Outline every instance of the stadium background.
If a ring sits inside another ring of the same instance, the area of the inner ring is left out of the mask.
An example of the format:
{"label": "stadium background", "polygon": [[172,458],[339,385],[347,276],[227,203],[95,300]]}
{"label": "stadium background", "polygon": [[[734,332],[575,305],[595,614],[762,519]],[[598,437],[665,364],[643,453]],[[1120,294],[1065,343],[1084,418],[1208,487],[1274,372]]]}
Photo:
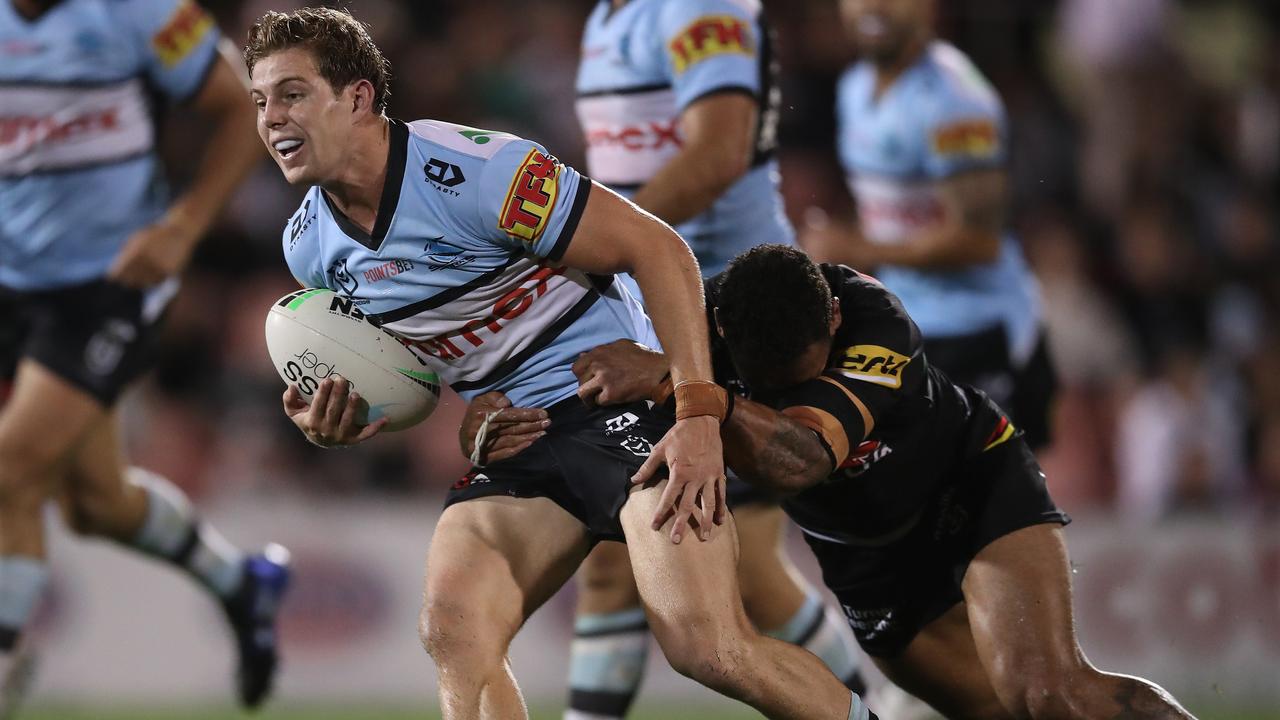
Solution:
{"label": "stadium background", "polygon": [[[968,53],[1001,91],[1013,130],[1013,224],[1044,287],[1051,347],[1063,383],[1054,446],[1044,457],[1052,491],[1077,522],[1070,531],[1084,649],[1104,667],[1145,674],[1168,686],[1204,717],[1280,719],[1280,290],[1276,206],[1280,160],[1280,6],[1265,0],[940,0],[940,33]],[[466,468],[455,443],[461,404],[452,398],[424,426],[344,452],[323,452],[304,443],[278,407],[282,385],[268,362],[260,328],[268,303],[294,286],[281,260],[280,229],[300,199],[266,158],[205,242],[170,313],[161,366],[123,405],[133,458],[184,486],[233,539],[247,545],[278,538],[298,551],[298,585],[285,613],[287,660],[280,701],[261,718],[397,718],[396,710],[434,707],[434,679],[414,634],[423,556],[442,493]],[[44,651],[31,718],[228,718],[230,650],[214,610],[175,576],[99,546],[59,538],[54,549],[55,584],[40,626]],[[572,165],[583,166],[572,91],[580,31],[589,0],[522,2],[356,0],[350,3],[395,66],[391,113],[404,119],[435,117],[536,138]],[[799,226],[811,206],[846,215],[850,205],[833,153],[832,83],[852,56],[830,0],[765,0],[779,36],[784,95],[781,160],[788,211]],[[514,660],[534,705],[553,712],[560,698],[570,624],[571,590],[538,613]],[[655,651],[641,717],[749,717],[671,675]],[[177,185],[200,140],[200,124],[180,109],[167,117],[164,144]],[[297,7],[286,0],[205,2],[237,45],[258,14]]]}

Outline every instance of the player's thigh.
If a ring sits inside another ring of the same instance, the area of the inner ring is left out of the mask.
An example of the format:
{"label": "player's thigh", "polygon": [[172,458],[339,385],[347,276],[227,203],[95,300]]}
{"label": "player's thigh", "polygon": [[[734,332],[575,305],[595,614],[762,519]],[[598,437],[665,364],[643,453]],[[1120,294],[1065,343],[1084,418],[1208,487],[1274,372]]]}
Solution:
{"label": "player's thigh", "polygon": [[1084,661],[1075,637],[1071,596],[1069,562],[1062,529],[1058,524],[1046,523],[1022,528],[997,539],[981,550],[970,564],[962,584],[977,650],[994,684],[1012,694],[1020,694],[1023,688],[1052,686],[1056,679],[1081,669]]}
{"label": "player's thigh", "polygon": [[672,665],[694,660],[708,644],[728,640],[750,626],[742,609],[736,570],[737,558],[736,526],[731,514],[727,516],[725,524],[716,528],[710,540],[700,541],[692,533],[680,544],[672,543],[669,535],[671,520],[657,532],[650,527],[665,481],[655,486],[634,491],[622,509],[621,518],[637,586],[647,613],[650,627]]}
{"label": "player's thigh", "polygon": [[0,410],[0,470],[6,473],[44,475],[46,484],[53,478],[47,473],[63,470],[88,428],[106,416],[108,411],[99,401],[36,361],[24,357],[18,365],[9,399]]}
{"label": "player's thigh", "polygon": [[891,657],[873,657],[875,664],[896,685],[931,705],[946,717],[956,719],[992,719],[1009,717],[995,693],[979,658],[969,625],[964,603],[957,603],[941,616],[935,619],[919,631],[903,651]]}
{"label": "player's thigh", "polygon": [[596,544],[577,571],[578,590],[577,611],[586,614],[600,614],[617,612],[636,607],[640,602],[626,544],[607,541]]}
{"label": "player's thigh", "polygon": [[550,500],[541,497],[523,498],[488,496],[451,504],[443,513],[433,535],[427,557],[424,601],[420,630],[424,644],[436,656],[469,647],[484,653],[505,653],[507,644],[528,616],[568,580],[587,552],[590,541],[581,522]]}
{"label": "player's thigh", "polygon": [[772,503],[751,503],[736,507],[733,512],[736,524],[739,549],[739,578],[744,605],[748,616],[757,627],[765,631],[775,630],[786,624],[803,605],[806,584],[786,554],[784,544],[784,529],[788,520],[780,506]]}

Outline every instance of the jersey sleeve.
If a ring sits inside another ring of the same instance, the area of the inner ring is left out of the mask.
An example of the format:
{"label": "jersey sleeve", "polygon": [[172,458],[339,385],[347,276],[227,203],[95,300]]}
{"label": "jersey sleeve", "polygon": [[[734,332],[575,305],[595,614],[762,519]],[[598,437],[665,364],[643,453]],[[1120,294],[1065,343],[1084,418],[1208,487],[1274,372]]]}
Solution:
{"label": "jersey sleeve", "polygon": [[221,35],[211,15],[192,0],[127,0],[119,5],[122,20],[130,25],[140,46],[143,68],[150,82],[166,96],[177,102],[185,101],[197,94],[218,57],[217,48]]}
{"label": "jersey sleeve", "polygon": [[962,65],[942,73],[941,90],[926,103],[922,117],[925,123],[923,163],[926,175],[935,179],[973,170],[1001,167],[1006,162],[1007,150],[1006,126],[1003,106],[996,92],[968,61],[964,60]]}
{"label": "jersey sleeve", "polygon": [[816,432],[831,452],[835,466],[841,466],[868,434],[867,419],[878,425],[899,404],[919,395],[920,385],[926,382],[926,365],[920,333],[897,299],[875,280],[843,266],[823,265],[823,271],[841,303],[842,325],[836,336],[830,363],[823,375],[784,391],[776,405],[782,413]]}
{"label": "jersey sleeve", "polygon": [[505,246],[526,250],[534,255],[556,261],[562,257],[576,230],[591,189],[591,180],[558,160],[539,144],[518,139],[509,142],[489,159],[482,170],[478,197],[479,209],[478,231],[483,237]]}
{"label": "jersey sleeve", "polygon": [[760,28],[753,15],[738,3],[727,0],[671,0],[664,5],[658,19],[658,32],[663,45],[664,62],[675,93],[677,109],[682,110],[700,98],[715,92],[737,90],[756,96],[761,92],[761,64],[767,38],[760,37]]}
{"label": "jersey sleeve", "polygon": [[326,287],[325,278],[320,266],[318,249],[319,235],[316,217],[318,210],[316,203],[320,201],[317,196],[318,190],[311,190],[303,203],[286,224],[282,236],[282,245],[287,265],[296,281],[302,286],[308,288]]}

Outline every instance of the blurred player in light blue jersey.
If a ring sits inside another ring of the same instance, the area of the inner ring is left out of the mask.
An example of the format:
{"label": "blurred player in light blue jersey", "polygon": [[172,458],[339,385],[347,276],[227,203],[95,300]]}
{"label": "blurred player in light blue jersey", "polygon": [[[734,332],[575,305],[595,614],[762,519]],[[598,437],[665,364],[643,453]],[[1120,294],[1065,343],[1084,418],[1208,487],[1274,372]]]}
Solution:
{"label": "blurred player in light blue jersey", "polygon": [[990,84],[958,49],[933,37],[933,0],[841,0],[843,18],[863,57],[843,74],[838,87],[839,152],[857,207],[858,229],[830,228],[805,235],[806,246],[817,256],[870,270],[900,299],[925,336],[928,359],[957,381],[980,387],[1012,415],[1034,449],[1049,442],[1049,405],[1056,385],[1042,336],[1040,292],[1014,237],[1005,231],[1008,138],[1003,104]]}
{"label": "blurred player in light blue jersey", "polygon": [[[600,0],[587,19],[577,80],[577,113],[584,132],[588,170],[594,179],[632,198],[636,204],[674,226],[695,253],[704,277],[724,271],[730,258],[763,243],[794,244],[794,231],[785,217],[774,154],[780,99],[771,33],[758,0]],[[773,497],[736,478],[729,478],[728,490],[741,544],[739,568],[744,603],[755,626],[782,640],[802,645],[823,659],[837,676],[856,689],[861,685],[855,639],[837,610],[826,611],[819,595],[792,566],[783,547],[785,516]],[[627,559],[626,547],[604,542],[592,552],[581,569],[566,718],[621,718],[627,713],[641,682],[648,649],[648,630]],[[594,370],[586,363],[576,368],[588,382]]]}
{"label": "blurred player in light blue jersey", "polygon": [[[245,706],[258,706],[270,689],[276,663],[275,607],[288,575],[282,548],[248,557],[196,518],[184,493],[161,476],[129,465],[122,456],[116,401],[120,392],[150,364],[159,318],[194,247],[232,191],[260,155],[253,136],[252,115],[244,106],[245,86],[238,59],[218,51],[222,41],[210,15],[189,0],[0,0],[0,378],[12,381],[7,402],[0,409],[0,671],[4,677],[0,717],[13,711],[26,676],[27,642],[19,642],[48,578],[42,506],[59,492],[69,526],[81,533],[106,537],[182,568],[205,586],[225,608],[239,645],[238,691]],[[215,126],[190,188],[175,199],[168,197],[156,149],[157,119],[164,103],[190,103]]]}
{"label": "blurred player in light blue jersey", "polygon": [[[524,620],[566,581],[597,541],[625,539],[647,618],[671,665],[706,685],[774,717],[867,719],[867,708],[809,652],[758,634],[745,615],[736,581],[734,520],[724,510],[724,472],[719,429],[730,410],[728,395],[712,381],[700,278],[693,254],[670,228],[561,163],[545,149],[522,138],[430,120],[403,123],[385,116],[389,67],[363,27],[348,14],[328,9],[303,9],[291,14],[267,13],[251,30],[246,51],[260,135],[289,183],[313,186],[283,231],[283,248],[289,267],[302,285],[327,287],[347,296],[363,314],[421,352],[443,379],[468,400],[491,391],[546,414],[539,433],[518,457],[479,463],[452,486],[428,552],[421,639],[437,666],[445,718],[523,718],[528,713],[507,662],[508,647]],[[644,401],[604,409],[582,402],[572,365],[579,356],[603,342],[649,337],[655,329],[671,361],[675,421]],[[308,398],[291,385],[283,397],[284,410],[311,441],[325,446],[358,443],[379,432],[385,421],[360,426],[358,390],[341,378],[322,382]],[[630,492],[630,478],[649,457],[667,462],[669,477]],[[647,297],[654,327],[636,299],[614,276],[629,271]]]}

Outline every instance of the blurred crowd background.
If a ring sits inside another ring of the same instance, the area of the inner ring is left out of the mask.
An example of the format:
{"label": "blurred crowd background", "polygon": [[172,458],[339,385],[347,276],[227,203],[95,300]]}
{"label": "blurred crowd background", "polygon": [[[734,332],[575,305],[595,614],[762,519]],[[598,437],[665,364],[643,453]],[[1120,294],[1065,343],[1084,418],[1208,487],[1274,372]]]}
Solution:
{"label": "blurred crowd background", "polygon": [[[1055,414],[1055,443],[1044,459],[1054,497],[1070,512],[1113,510],[1129,521],[1158,522],[1175,515],[1213,515],[1275,522],[1280,516],[1280,263],[1276,210],[1280,171],[1280,4],[1261,0],[941,0],[938,32],[972,57],[1006,102],[1012,130],[1012,223],[1043,286],[1050,344],[1063,387]],[[170,476],[199,498],[237,494],[440,494],[467,469],[455,440],[462,404],[453,395],[425,425],[346,451],[321,451],[307,444],[280,411],[282,384],[270,365],[261,334],[269,303],[295,286],[282,261],[279,235],[300,198],[265,157],[205,242],[170,313],[161,367],[125,405],[135,461]],[[354,0],[348,4],[394,63],[390,114],[410,120],[428,116],[538,139],[569,164],[581,167],[582,144],[573,110],[575,69],[589,0],[490,1]],[[857,53],[841,29],[834,0],[764,0],[777,33],[783,75],[782,186],[792,221],[801,226],[811,207],[846,216],[851,206],[834,153],[833,82]],[[165,145],[175,183],[180,185],[200,146],[201,124],[177,109],[166,124]],[[205,1],[237,46],[253,20],[268,9],[290,10],[290,0]]]}

